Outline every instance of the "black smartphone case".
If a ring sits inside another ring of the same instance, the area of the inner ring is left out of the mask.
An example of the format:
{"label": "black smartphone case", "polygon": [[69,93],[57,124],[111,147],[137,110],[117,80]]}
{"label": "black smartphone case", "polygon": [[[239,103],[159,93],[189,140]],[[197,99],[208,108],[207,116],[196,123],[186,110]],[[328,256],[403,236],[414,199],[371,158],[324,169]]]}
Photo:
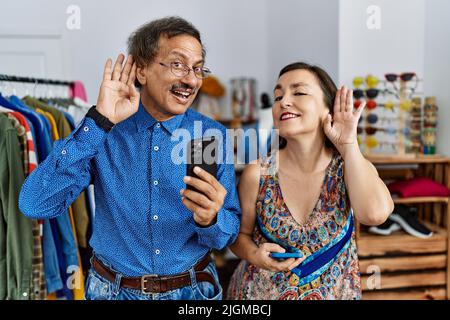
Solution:
{"label": "black smartphone case", "polygon": [[[212,138],[197,139],[191,140],[188,145],[187,166],[186,175],[198,178],[198,177],[193,170],[195,166],[199,167],[212,175],[217,179],[217,144],[213,136]],[[205,163],[204,158],[205,148],[211,144],[214,144],[214,150],[211,155],[215,160],[211,163]],[[200,191],[188,184],[186,184],[186,189],[196,191],[201,193]]]}

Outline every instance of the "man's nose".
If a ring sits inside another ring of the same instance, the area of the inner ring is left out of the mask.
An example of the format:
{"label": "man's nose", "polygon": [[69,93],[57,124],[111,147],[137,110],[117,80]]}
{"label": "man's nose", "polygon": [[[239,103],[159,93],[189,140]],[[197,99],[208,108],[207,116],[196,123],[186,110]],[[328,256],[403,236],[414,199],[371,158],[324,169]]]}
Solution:
{"label": "man's nose", "polygon": [[187,75],[182,78],[182,82],[190,86],[190,87],[194,89],[200,86],[201,86],[201,82],[202,80],[197,78],[194,73],[193,70],[190,70],[190,71]]}

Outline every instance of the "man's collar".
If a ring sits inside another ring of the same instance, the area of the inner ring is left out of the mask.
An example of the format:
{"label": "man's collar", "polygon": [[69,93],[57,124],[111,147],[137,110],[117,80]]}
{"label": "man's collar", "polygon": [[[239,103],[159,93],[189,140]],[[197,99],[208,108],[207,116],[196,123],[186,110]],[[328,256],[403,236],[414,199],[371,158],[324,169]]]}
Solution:
{"label": "man's collar", "polygon": [[[136,128],[138,132],[145,130],[152,127],[158,121],[149,114],[146,110],[141,101],[138,110],[134,116],[136,125]],[[160,122],[163,127],[171,134],[180,126],[184,116],[184,114],[180,114],[175,116],[168,120],[162,121]]]}

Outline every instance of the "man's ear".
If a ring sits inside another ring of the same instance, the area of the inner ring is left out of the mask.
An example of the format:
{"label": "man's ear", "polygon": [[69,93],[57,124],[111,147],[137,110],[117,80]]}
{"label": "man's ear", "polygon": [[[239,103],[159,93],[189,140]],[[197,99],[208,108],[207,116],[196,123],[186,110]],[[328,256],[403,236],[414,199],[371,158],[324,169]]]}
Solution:
{"label": "man's ear", "polygon": [[145,68],[143,67],[137,67],[136,70],[136,81],[142,86],[146,84],[146,77]]}

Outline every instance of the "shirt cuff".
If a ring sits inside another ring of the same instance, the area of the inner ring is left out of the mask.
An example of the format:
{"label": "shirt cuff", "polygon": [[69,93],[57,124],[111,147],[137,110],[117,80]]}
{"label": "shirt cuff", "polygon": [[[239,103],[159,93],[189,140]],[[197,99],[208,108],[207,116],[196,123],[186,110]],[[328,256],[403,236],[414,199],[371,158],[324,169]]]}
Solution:
{"label": "shirt cuff", "polygon": [[217,249],[221,249],[222,246],[221,243],[225,243],[228,241],[220,241],[223,240],[227,240],[231,234],[227,228],[226,217],[227,211],[222,208],[218,213],[216,217],[216,222],[210,226],[206,227],[203,227],[197,224],[195,228],[199,238],[199,242],[207,246],[216,248]]}

